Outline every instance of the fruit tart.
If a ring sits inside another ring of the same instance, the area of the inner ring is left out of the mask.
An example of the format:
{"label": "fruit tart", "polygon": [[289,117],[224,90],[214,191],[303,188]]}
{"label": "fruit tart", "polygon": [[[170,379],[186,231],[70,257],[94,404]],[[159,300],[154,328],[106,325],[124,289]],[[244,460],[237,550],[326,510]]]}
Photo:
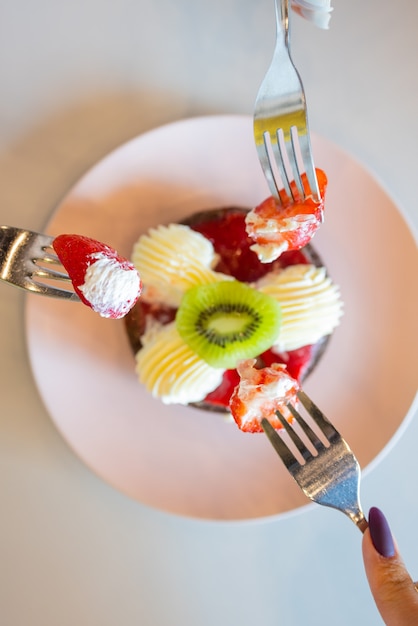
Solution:
{"label": "fruit tart", "polygon": [[[143,288],[141,297],[125,318],[127,334],[135,356],[138,379],[153,396],[165,403],[189,405],[230,414],[231,397],[240,380],[238,364],[252,358],[259,368],[280,364],[299,385],[306,378],[320,358],[330,336],[338,325],[342,314],[342,302],[339,289],[331,280],[322,261],[309,242],[314,232],[322,221],[323,201],[315,204],[312,199],[288,207],[278,206],[272,198],[251,210],[233,207],[200,211],[183,222],[157,226],[140,236],[133,249],[131,260],[142,278]],[[318,170],[322,198],[325,192],[326,176]]]}

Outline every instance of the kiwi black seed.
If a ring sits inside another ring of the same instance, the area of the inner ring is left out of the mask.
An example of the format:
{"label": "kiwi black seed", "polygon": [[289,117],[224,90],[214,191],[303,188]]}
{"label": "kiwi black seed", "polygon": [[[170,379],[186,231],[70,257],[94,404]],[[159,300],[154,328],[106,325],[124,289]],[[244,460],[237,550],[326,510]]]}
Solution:
{"label": "kiwi black seed", "polygon": [[197,286],[187,291],[176,314],[176,324],[179,333],[188,346],[211,366],[226,369],[234,369],[240,360],[255,357],[271,347],[279,332],[281,315],[279,303],[272,297],[261,293],[249,286],[236,280],[226,280]]}

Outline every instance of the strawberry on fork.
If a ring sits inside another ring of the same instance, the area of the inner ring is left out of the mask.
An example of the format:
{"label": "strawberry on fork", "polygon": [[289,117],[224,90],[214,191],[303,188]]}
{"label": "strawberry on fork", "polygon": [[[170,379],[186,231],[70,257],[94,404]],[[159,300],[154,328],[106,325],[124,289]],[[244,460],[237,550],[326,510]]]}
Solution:
{"label": "strawberry on fork", "polygon": [[264,417],[270,422],[274,429],[281,429],[282,425],[276,411],[280,411],[287,419],[292,417],[286,405],[291,401],[297,401],[297,393],[300,388],[299,383],[289,375],[284,364],[274,363],[270,366],[261,368],[255,367],[257,359],[248,359],[239,363],[237,370],[241,380],[234,390],[229,405],[231,413],[239,428],[245,432],[263,432],[261,422]]}
{"label": "strawberry on fork", "polygon": [[142,284],[138,272],[131,262],[121,256],[113,249],[105,244],[85,236],[70,234],[61,234],[54,239],[53,247],[59,259],[69,275],[75,290],[82,302],[104,317],[115,319],[121,318],[133,307],[141,292]]}

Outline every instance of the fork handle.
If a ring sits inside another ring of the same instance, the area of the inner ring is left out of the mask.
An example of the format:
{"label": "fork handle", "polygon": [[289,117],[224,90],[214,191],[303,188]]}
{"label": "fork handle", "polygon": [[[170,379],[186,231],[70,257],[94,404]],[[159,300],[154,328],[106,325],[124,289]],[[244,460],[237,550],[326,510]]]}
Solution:
{"label": "fork handle", "polygon": [[276,25],[277,29],[277,39],[281,33],[285,41],[286,45],[288,44],[289,30],[288,7],[288,0],[275,0]]}
{"label": "fork handle", "polygon": [[355,522],[360,531],[364,534],[364,533],[368,527],[368,522],[365,517],[362,517],[362,518]]}

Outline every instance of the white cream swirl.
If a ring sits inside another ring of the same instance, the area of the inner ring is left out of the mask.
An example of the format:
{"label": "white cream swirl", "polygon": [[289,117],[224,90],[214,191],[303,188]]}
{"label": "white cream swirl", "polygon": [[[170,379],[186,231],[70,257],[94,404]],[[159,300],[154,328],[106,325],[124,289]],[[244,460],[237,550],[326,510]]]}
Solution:
{"label": "white cream swirl", "polygon": [[207,394],[219,386],[222,380],[224,370],[212,367],[191,350],[179,335],[174,322],[161,327],[157,333],[155,328],[147,335],[142,338],[143,346],[136,356],[136,371],[140,381],[154,397],[158,397],[164,403],[169,404],[173,403],[186,404],[203,400]]}
{"label": "white cream swirl", "polygon": [[141,276],[144,286],[142,298],[149,301],[158,302],[178,308],[183,294],[189,289],[194,286],[222,280],[232,280],[230,276],[213,271],[213,266],[218,262],[212,243],[202,235],[194,231],[187,226],[179,224],[169,224],[150,229],[148,233],[141,236],[134,246],[132,254],[132,261]]}
{"label": "white cream swirl", "polygon": [[124,263],[105,252],[97,252],[88,256],[87,260],[90,264],[87,269],[84,278],[84,282],[79,289],[94,311],[103,317],[117,319],[123,317],[132,307],[141,292],[141,282],[139,274],[131,264]]}
{"label": "white cream swirl", "polygon": [[303,346],[314,344],[322,338],[332,333],[339,323],[342,313],[343,305],[339,289],[327,275],[324,267],[317,267],[313,265],[300,264],[288,267],[278,272],[272,272],[266,275],[255,284],[256,289],[277,299],[281,305],[282,319],[279,335],[273,346],[279,351],[288,351],[297,349]]}

